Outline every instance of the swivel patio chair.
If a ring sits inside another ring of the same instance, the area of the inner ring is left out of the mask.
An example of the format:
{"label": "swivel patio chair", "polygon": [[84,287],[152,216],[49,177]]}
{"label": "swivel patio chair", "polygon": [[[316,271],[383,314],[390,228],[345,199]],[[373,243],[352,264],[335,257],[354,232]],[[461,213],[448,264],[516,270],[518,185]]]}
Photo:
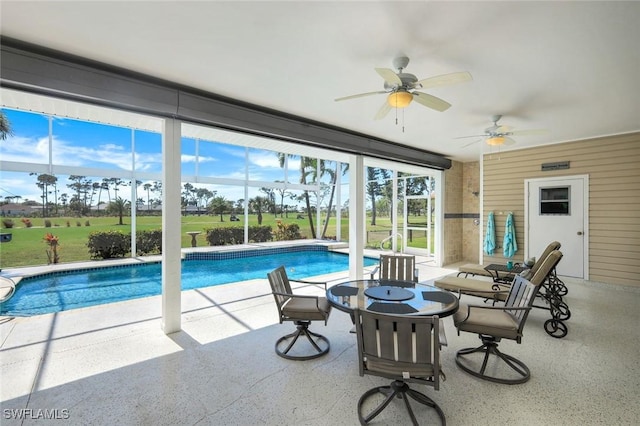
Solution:
{"label": "swivel patio chair", "polygon": [[396,254],[389,255],[387,254],[380,255],[379,264],[371,273],[370,278],[375,280],[375,275],[379,272],[379,279],[388,279],[414,282],[418,282],[418,271],[416,268],[415,256],[410,255]]}
{"label": "swivel patio chair", "polygon": [[[312,285],[322,285],[326,294],[326,283],[300,280],[290,280],[283,265],[274,270],[268,273],[268,278],[278,310],[279,320],[281,324],[285,321],[291,321],[295,323],[297,330],[278,339],[275,345],[275,350],[278,355],[284,358],[294,360],[306,360],[319,357],[329,352],[330,348],[330,342],[326,337],[310,331],[309,326],[312,321],[324,321],[326,326],[331,311],[331,307],[326,298],[312,295],[298,295],[293,293],[290,282],[295,282]],[[294,346],[303,335],[310,344],[304,351],[298,348],[304,344],[300,342],[294,350]]]}
{"label": "swivel patio chair", "polygon": [[[441,371],[440,367],[439,320],[437,316],[408,316],[384,314],[355,309],[354,314],[356,326],[359,368],[359,376],[372,375],[394,380],[390,385],[376,387],[369,390],[360,397],[357,407],[360,423],[364,425],[371,421],[385,410],[393,400],[402,400],[414,426],[418,424],[414,411],[410,403],[409,398],[434,409],[442,424],[446,424],[445,416],[441,408],[428,396],[410,387],[409,383],[423,384],[439,390]],[[383,399],[375,408],[369,409],[371,401],[375,406],[379,399]]]}
{"label": "swivel patio chair", "polygon": [[469,305],[461,304],[459,309],[453,316],[454,323],[459,333],[463,331],[478,334],[483,344],[476,348],[467,348],[459,350],[456,355],[456,364],[463,370],[476,377],[494,382],[506,384],[515,384],[527,382],[530,377],[530,370],[523,362],[510,355],[501,352],[498,348],[498,343],[503,339],[515,340],[519,345],[523,336],[523,329],[528,315],[540,286],[532,284],[523,277],[517,276],[512,284],[507,298],[503,306],[475,305]]}

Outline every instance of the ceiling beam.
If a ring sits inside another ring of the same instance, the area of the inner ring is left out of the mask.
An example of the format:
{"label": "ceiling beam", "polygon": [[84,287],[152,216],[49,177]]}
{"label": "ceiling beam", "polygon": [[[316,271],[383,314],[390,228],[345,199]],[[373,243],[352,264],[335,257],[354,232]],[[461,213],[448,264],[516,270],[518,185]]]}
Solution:
{"label": "ceiling beam", "polygon": [[254,105],[99,62],[5,37],[0,37],[0,86],[13,89],[156,116],[175,118],[189,122],[207,125],[354,154],[358,154],[442,170],[451,168],[451,160],[438,154],[296,116]]}

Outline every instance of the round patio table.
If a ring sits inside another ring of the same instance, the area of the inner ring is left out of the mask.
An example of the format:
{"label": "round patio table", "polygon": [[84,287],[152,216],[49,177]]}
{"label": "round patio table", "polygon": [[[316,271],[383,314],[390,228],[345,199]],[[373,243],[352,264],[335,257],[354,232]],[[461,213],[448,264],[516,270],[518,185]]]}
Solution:
{"label": "round patio table", "polygon": [[344,282],[331,287],[326,292],[326,296],[330,304],[337,309],[352,314],[355,308],[382,313],[410,315],[437,315],[442,318],[451,315],[457,311],[459,304],[458,298],[452,293],[432,286],[406,281],[375,279],[377,280],[366,279]]}

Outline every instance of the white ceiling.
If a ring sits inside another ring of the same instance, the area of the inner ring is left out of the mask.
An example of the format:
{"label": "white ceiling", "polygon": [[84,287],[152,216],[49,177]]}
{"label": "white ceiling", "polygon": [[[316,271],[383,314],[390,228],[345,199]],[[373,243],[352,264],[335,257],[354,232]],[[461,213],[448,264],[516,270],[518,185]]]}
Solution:
{"label": "white ceiling", "polygon": [[[640,130],[640,2],[443,2],[435,1],[347,2],[299,1],[219,2],[158,2],[140,1],[118,2],[40,2],[3,0],[0,5],[2,35],[93,59],[226,96],[434,152],[462,161],[478,159],[482,142],[463,147],[476,139],[455,139],[461,136],[482,134],[493,114],[503,114],[501,123],[517,129],[549,129],[545,135],[515,137],[514,149]],[[383,81],[373,68],[392,68],[392,58],[401,51],[412,59],[405,71],[416,75],[419,79],[459,71],[470,71],[474,81],[426,91],[453,104],[446,112],[436,112],[413,102],[404,112],[404,127],[395,124],[395,111],[379,122],[372,119],[386,98],[383,94],[335,103],[334,98],[383,89]]]}

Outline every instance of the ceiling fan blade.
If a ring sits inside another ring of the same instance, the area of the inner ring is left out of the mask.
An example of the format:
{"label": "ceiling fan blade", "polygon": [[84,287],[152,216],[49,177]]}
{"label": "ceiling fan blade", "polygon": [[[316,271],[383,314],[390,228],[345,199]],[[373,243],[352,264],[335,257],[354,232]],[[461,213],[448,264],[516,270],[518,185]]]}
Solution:
{"label": "ceiling fan blade", "polygon": [[517,135],[521,136],[526,135],[543,135],[548,133],[548,130],[544,129],[530,129],[528,130],[516,130],[508,132],[509,135]]}
{"label": "ceiling fan blade", "polygon": [[335,101],[340,101],[362,97],[378,94],[383,94],[388,93],[385,91],[377,91],[373,92],[369,92],[352,95],[344,97],[336,98]]}
{"label": "ceiling fan blade", "polygon": [[472,138],[484,137],[488,136],[485,134],[483,135],[473,135],[458,137],[453,138],[455,139]]}
{"label": "ceiling fan blade", "polygon": [[412,92],[414,100],[422,105],[435,110],[442,112],[446,110],[451,107],[451,104],[441,99],[431,95],[424,93],[415,91]]}
{"label": "ceiling fan blade", "polygon": [[507,146],[512,145],[516,143],[516,141],[508,137],[504,137],[504,140],[503,145]]}
{"label": "ceiling fan blade", "polygon": [[417,87],[421,87],[423,89],[446,86],[464,82],[469,81],[473,79],[469,72],[456,72],[454,73],[446,74],[432,77],[421,80],[419,80],[416,84]]}
{"label": "ceiling fan blade", "polygon": [[462,146],[462,148],[465,148],[481,141],[481,139],[478,139],[474,141],[469,143]]}
{"label": "ceiling fan blade", "polygon": [[385,100],[384,104],[383,104],[374,117],[374,120],[379,120],[383,118],[390,112],[391,108],[392,108],[390,104]]}
{"label": "ceiling fan blade", "polygon": [[375,68],[375,71],[389,84],[393,86],[402,86],[402,81],[398,75],[392,70],[387,68]]}

